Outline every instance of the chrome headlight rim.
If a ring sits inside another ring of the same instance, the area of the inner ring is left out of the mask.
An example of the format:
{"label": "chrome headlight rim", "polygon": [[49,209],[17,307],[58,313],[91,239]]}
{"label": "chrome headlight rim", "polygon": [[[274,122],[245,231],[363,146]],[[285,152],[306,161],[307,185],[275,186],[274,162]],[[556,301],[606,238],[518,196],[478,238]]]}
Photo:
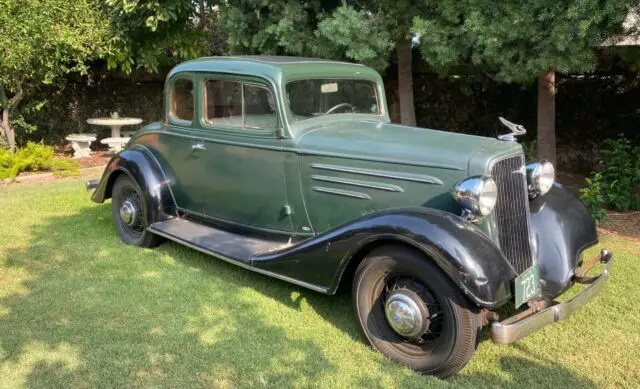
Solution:
{"label": "chrome headlight rim", "polygon": [[463,209],[475,217],[485,217],[491,213],[495,207],[498,195],[498,190],[495,181],[489,176],[471,176],[459,182],[452,188],[451,193],[455,200],[460,204]]}
{"label": "chrome headlight rim", "polygon": [[547,194],[553,186],[555,182],[555,168],[550,161],[543,159],[538,161],[530,163],[526,165],[527,181],[530,195],[534,196]]}

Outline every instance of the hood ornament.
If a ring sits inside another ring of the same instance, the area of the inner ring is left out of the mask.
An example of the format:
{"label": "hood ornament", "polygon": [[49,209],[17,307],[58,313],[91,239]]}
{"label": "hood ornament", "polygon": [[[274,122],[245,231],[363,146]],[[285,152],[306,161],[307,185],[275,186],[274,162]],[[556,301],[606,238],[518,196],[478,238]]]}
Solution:
{"label": "hood ornament", "polygon": [[500,135],[496,138],[503,141],[509,141],[516,142],[516,136],[518,136],[526,134],[526,129],[521,125],[513,123],[502,117],[499,117],[500,122],[506,127],[510,129],[513,132],[506,134]]}

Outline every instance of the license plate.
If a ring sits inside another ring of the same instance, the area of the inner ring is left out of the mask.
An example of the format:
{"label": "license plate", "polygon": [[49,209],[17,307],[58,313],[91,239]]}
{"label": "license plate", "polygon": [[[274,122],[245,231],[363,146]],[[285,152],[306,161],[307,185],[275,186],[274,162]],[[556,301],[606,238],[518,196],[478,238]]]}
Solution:
{"label": "license plate", "polygon": [[540,279],[539,268],[537,264],[536,264],[526,270],[515,279],[515,307],[517,308],[532,298],[541,295]]}

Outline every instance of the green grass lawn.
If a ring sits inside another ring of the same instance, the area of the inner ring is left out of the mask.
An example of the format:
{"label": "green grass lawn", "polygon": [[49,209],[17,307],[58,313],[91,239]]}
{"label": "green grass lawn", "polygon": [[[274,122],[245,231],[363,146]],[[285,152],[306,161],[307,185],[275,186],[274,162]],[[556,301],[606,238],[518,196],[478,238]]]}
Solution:
{"label": "green grass lawn", "polygon": [[606,237],[602,243],[616,253],[611,279],[603,294],[568,320],[551,326],[511,346],[494,345],[485,337],[470,364],[457,377],[444,381],[417,374],[388,360],[367,346],[357,327],[348,296],[325,296],[290,284],[250,272],[170,242],[150,251],[121,244],[110,219],[110,204],[92,204],[81,180],[73,179],[40,185],[0,186],[0,387],[88,387],[213,387],[228,388],[252,387],[392,388],[599,387],[640,387],[640,250],[636,242]]}

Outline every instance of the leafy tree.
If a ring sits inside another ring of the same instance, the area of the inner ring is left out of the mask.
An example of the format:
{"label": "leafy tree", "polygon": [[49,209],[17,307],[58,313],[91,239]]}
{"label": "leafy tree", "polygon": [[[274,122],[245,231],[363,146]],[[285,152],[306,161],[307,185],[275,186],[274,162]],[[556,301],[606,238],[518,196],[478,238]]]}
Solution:
{"label": "leafy tree", "polygon": [[419,35],[421,52],[425,60],[434,68],[442,73],[473,69],[485,72],[498,80],[507,82],[528,83],[538,79],[538,151],[541,157],[555,161],[555,73],[585,72],[592,71],[596,64],[598,47],[610,37],[621,32],[623,20],[630,10],[638,7],[638,3],[625,0],[602,1],[598,0],[543,0],[525,2],[513,0],[496,1],[484,0],[425,0],[426,12],[415,18],[413,30]]}
{"label": "leafy tree", "polygon": [[106,55],[109,68],[119,68],[127,73],[138,67],[158,73],[160,67],[165,67],[181,60],[194,58],[214,52],[220,52],[220,31],[217,21],[219,15],[217,11],[217,2],[204,0],[106,0],[106,9],[114,33],[110,38]]}
{"label": "leafy tree", "polygon": [[416,125],[413,91],[412,62],[412,36],[411,29],[414,16],[420,15],[424,7],[419,1],[405,0],[368,0],[370,1],[345,2],[328,17],[321,21],[317,34],[328,42],[325,46],[333,46],[342,50],[347,58],[369,64],[380,70],[388,66],[391,55],[395,50],[398,68],[398,89],[401,123],[407,125]]}
{"label": "leafy tree", "polygon": [[285,54],[341,59],[347,59],[367,64],[381,71],[388,66],[393,52],[397,53],[401,120],[402,124],[415,125],[412,79],[412,53],[411,28],[412,18],[421,7],[421,3],[409,0],[349,1],[324,1],[314,0],[303,2],[288,0],[231,0],[222,8],[224,24],[228,33],[229,52],[240,53]]}
{"label": "leafy tree", "polygon": [[13,121],[21,119],[13,117],[19,104],[40,85],[52,83],[57,77],[70,72],[85,72],[87,68],[86,61],[99,55],[106,34],[109,30],[109,26],[102,16],[98,3],[93,0],[0,0],[0,108],[2,112],[2,118],[0,122],[0,134],[13,152],[16,147],[16,137]]}

